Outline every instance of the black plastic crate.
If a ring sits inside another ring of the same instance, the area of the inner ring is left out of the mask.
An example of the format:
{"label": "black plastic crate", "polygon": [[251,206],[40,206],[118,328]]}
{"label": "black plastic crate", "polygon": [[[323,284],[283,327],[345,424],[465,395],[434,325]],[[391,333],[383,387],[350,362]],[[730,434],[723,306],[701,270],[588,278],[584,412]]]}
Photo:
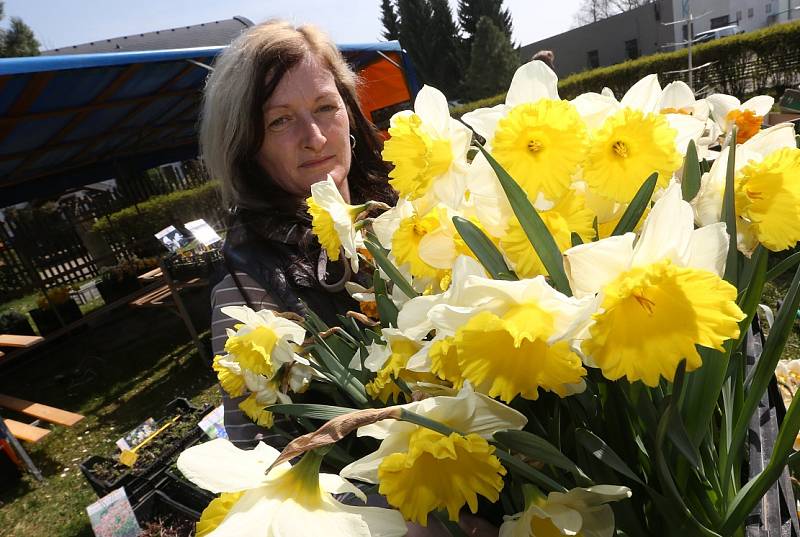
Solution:
{"label": "black plastic crate", "polygon": [[[199,427],[194,426],[184,436],[169,449],[164,451],[159,457],[146,466],[127,470],[116,479],[110,480],[101,479],[94,473],[93,469],[97,464],[104,463],[117,464],[115,460],[100,456],[92,456],[80,464],[80,469],[98,496],[102,497],[120,487],[124,487],[127,495],[132,504],[140,500],[148,493],[154,490],[166,479],[165,472],[169,466],[184,449],[199,442],[206,435]],[[165,408],[165,415],[169,416],[179,413],[192,415],[196,423],[213,408],[210,404],[199,407],[193,406],[184,398],[177,398],[169,403]]]}

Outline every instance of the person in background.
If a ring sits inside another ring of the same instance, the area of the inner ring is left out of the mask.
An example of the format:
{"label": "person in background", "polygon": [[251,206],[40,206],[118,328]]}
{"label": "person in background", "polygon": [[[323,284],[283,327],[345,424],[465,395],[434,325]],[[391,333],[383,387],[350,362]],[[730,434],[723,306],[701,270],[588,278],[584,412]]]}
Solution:
{"label": "person in background", "polygon": [[545,63],[549,67],[553,70],[555,70],[554,64],[555,56],[553,51],[549,50],[540,50],[533,55],[532,60],[539,60]]}

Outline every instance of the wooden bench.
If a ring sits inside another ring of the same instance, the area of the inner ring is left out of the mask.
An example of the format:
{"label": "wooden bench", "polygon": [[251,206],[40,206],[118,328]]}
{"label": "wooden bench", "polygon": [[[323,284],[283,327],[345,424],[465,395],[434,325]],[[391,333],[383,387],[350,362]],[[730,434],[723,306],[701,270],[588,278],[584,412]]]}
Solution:
{"label": "wooden bench", "polygon": [[5,424],[13,436],[22,440],[34,443],[39,441],[50,432],[49,429],[38,427],[36,423],[40,420],[65,426],[71,426],[82,420],[85,416],[46,405],[29,401],[0,393],[0,407],[33,417],[37,420],[30,424],[23,423],[12,419],[4,419]]}
{"label": "wooden bench", "polygon": [[84,418],[84,416],[57,408],[38,403],[28,401],[0,393],[0,406],[45,421],[65,426],[72,426]]}
{"label": "wooden bench", "polygon": [[[165,284],[152,291],[130,302],[130,305],[134,307],[157,307],[174,306],[174,302],[172,299],[172,292],[168,284]],[[177,290],[205,285],[207,285],[206,281],[196,277],[187,281],[173,284]]]}
{"label": "wooden bench", "polygon": [[32,443],[36,443],[50,433],[51,430],[9,419],[4,419],[3,421],[11,434],[17,439]]}
{"label": "wooden bench", "polygon": [[0,334],[0,347],[13,347],[18,348],[29,347],[42,342],[44,338],[37,336],[24,335]]}

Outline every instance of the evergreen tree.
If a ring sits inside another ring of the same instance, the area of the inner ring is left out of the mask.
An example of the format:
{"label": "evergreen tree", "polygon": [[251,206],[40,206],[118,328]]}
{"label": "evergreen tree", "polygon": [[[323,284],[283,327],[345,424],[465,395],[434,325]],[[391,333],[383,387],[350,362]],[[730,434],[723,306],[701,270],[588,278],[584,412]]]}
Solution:
{"label": "evergreen tree", "polygon": [[[12,17],[9,30],[0,30],[0,57],[9,57],[32,56],[39,55],[39,50],[40,44],[36,39],[31,28],[25,24],[22,20],[16,17]],[[4,2],[0,0],[0,20],[4,19],[5,9]]]}
{"label": "evergreen tree", "polygon": [[495,25],[490,17],[481,17],[478,22],[471,49],[471,60],[466,74],[465,85],[466,98],[475,99],[480,99],[498,94],[508,87],[515,71],[519,65],[519,57],[506,33]]}
{"label": "evergreen tree", "polygon": [[494,23],[496,27],[503,31],[510,40],[513,32],[511,15],[508,9],[502,9],[503,0],[459,0],[458,5],[458,15],[459,23],[467,41],[471,45],[477,33],[477,25],[481,17],[487,17]]}
{"label": "evergreen tree", "polygon": [[400,23],[399,33],[400,41],[413,63],[414,67],[422,82],[432,84],[435,78],[434,56],[435,52],[431,45],[431,40],[428,32],[433,14],[432,8],[427,0],[398,0],[397,5]]}
{"label": "evergreen tree", "polygon": [[433,72],[433,76],[430,81],[432,85],[444,92],[447,97],[452,99],[458,91],[464,68],[460,52],[461,40],[458,34],[458,29],[453,19],[453,14],[447,0],[429,0],[432,12],[428,33],[431,49],[435,52],[431,61]]}
{"label": "evergreen tree", "polygon": [[399,33],[399,21],[392,0],[382,0],[381,8],[382,12],[382,23],[384,27],[384,30],[382,34],[385,39],[390,40],[398,40],[400,36]]}

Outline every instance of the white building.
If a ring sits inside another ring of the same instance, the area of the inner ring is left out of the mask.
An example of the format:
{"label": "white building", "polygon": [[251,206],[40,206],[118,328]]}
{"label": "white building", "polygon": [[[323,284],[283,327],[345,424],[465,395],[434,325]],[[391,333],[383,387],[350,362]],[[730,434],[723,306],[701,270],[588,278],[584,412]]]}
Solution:
{"label": "white building", "polygon": [[800,0],[655,0],[640,7],[545,39],[522,47],[520,51],[523,61],[527,61],[539,50],[552,50],[555,54],[555,69],[560,78],[591,68],[611,65],[646,55],[683,48],[689,34],[688,23],[668,24],[689,18],[690,12],[694,20],[693,35],[737,23],[741,31],[751,31],[774,24],[800,19],[800,10],[792,9],[800,6]]}

